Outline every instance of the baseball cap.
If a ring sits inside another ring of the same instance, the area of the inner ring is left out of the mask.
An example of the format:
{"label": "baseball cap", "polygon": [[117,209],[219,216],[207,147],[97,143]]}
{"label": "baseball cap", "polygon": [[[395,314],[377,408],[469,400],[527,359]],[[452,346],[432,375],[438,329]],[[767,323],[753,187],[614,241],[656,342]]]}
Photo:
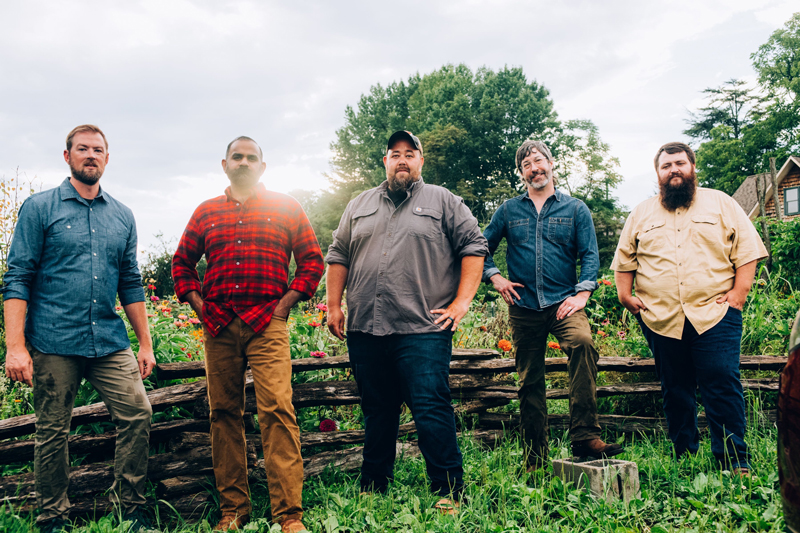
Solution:
{"label": "baseball cap", "polygon": [[389,139],[387,145],[387,150],[391,149],[392,146],[397,142],[401,140],[406,140],[414,146],[420,151],[421,156],[423,152],[422,147],[420,140],[414,135],[410,132],[405,130],[399,130],[392,134]]}

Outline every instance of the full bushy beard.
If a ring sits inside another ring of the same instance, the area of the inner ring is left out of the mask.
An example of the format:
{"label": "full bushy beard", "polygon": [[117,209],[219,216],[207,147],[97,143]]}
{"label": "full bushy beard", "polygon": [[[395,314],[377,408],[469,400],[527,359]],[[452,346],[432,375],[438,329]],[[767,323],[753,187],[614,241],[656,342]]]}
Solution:
{"label": "full bushy beard", "polygon": [[[669,211],[672,212],[679,208],[688,208],[693,201],[696,192],[697,184],[696,173],[692,170],[689,175],[685,175],[680,171],[672,173],[667,181],[663,183],[659,182],[660,194],[660,200],[663,207]],[[683,178],[680,184],[675,186],[670,185],[672,178],[677,176]]]}
{"label": "full bushy beard", "polygon": [[102,175],[102,171],[100,171],[99,167],[89,167],[88,172],[77,169],[70,164],[71,175],[78,181],[88,186],[93,186],[98,182]]}
{"label": "full bushy beard", "polygon": [[391,191],[396,193],[399,192],[403,192],[408,190],[418,178],[413,176],[410,171],[406,171],[405,177],[401,178],[397,176],[398,172],[396,170],[395,173],[391,175],[387,175],[388,186]]}

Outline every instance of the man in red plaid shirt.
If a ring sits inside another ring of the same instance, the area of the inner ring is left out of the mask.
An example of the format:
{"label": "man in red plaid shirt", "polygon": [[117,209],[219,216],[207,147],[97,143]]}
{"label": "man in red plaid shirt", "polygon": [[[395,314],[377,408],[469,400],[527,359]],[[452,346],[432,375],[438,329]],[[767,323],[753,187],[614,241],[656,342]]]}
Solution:
{"label": "man in red plaid shirt", "polygon": [[[322,254],[314,232],[300,204],[289,196],[269,191],[259,181],[266,167],[259,144],[247,137],[239,137],[229,145],[222,166],[231,183],[224,195],[204,202],[195,211],[185,230],[174,258],[172,270],[177,297],[182,301],[188,301],[203,323],[210,413],[213,463],[222,516],[214,531],[239,529],[249,521],[251,507],[247,477],[246,446],[243,423],[245,376],[248,362],[253,375],[273,519],[286,532],[302,531],[302,493],[303,471],[298,428],[292,402],[290,349],[286,321],[292,306],[313,296],[324,270]],[[202,285],[195,267],[204,253],[209,265]],[[288,284],[289,264],[293,253],[297,266],[294,279]]]}

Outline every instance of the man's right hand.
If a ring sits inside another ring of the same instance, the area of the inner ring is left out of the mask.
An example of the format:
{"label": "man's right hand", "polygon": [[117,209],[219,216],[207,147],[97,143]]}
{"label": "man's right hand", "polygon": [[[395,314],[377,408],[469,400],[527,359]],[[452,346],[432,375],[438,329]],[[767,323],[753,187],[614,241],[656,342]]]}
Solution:
{"label": "man's right hand", "polygon": [[13,381],[22,382],[32,387],[33,367],[32,359],[26,347],[23,346],[15,349],[9,347],[6,356],[6,375]]}
{"label": "man's right hand", "polygon": [[647,310],[646,306],[643,303],[638,297],[630,295],[624,296],[620,294],[619,297],[620,302],[631,314],[637,315],[643,310]]}
{"label": "man's right hand", "polygon": [[332,334],[341,340],[345,339],[344,329],[345,323],[345,317],[341,307],[333,307],[329,305],[328,310],[327,322],[329,330]]}
{"label": "man's right hand", "polygon": [[185,298],[196,314],[201,323],[203,322],[203,300],[198,291],[192,291],[187,294]]}
{"label": "man's right hand", "polygon": [[519,283],[511,282],[503,277],[501,274],[495,274],[490,278],[495,288],[501,295],[508,305],[514,305],[514,298],[520,300],[521,298],[515,290],[515,287],[523,288],[525,286]]}

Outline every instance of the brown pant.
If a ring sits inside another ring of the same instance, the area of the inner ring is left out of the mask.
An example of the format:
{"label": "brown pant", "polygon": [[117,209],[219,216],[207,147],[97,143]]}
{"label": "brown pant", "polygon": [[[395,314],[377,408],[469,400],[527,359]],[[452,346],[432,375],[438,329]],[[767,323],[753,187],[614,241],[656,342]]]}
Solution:
{"label": "brown pant", "polygon": [[243,420],[245,401],[245,374],[248,361],[253,375],[273,520],[277,522],[293,518],[302,519],[302,503],[303,465],[300,448],[299,431],[292,402],[290,348],[285,320],[274,317],[266,329],[258,334],[238,316],[232,322],[215,337],[205,332],[206,367],[210,414],[213,462],[217,488],[220,494],[220,507],[223,514],[250,515],[251,509],[246,460],[246,445]]}
{"label": "brown pant", "polygon": [[34,464],[37,504],[41,511],[36,521],[40,523],[56,518],[67,518],[71,506],[67,494],[69,483],[69,466],[68,439],[74,403],[82,378],[86,378],[97,391],[118,428],[115,453],[114,480],[111,490],[111,502],[120,504],[125,515],[146,503],[145,495],[149,445],[149,436],[152,410],[139,371],[135,357],[130,348],[97,358],[43,354],[28,345],[33,361],[33,389],[36,426]]}
{"label": "brown pant", "polygon": [[581,310],[559,321],[556,317],[558,304],[541,311],[535,311],[514,306],[509,308],[517,370],[520,382],[520,402],[521,424],[524,441],[528,449],[528,461],[538,461],[548,456],[548,433],[545,374],[545,357],[548,332],[554,335],[568,358],[569,386],[570,436],[572,442],[598,438],[600,434],[597,412],[596,389],[597,363],[599,355],[593,345],[590,326],[585,312]]}

